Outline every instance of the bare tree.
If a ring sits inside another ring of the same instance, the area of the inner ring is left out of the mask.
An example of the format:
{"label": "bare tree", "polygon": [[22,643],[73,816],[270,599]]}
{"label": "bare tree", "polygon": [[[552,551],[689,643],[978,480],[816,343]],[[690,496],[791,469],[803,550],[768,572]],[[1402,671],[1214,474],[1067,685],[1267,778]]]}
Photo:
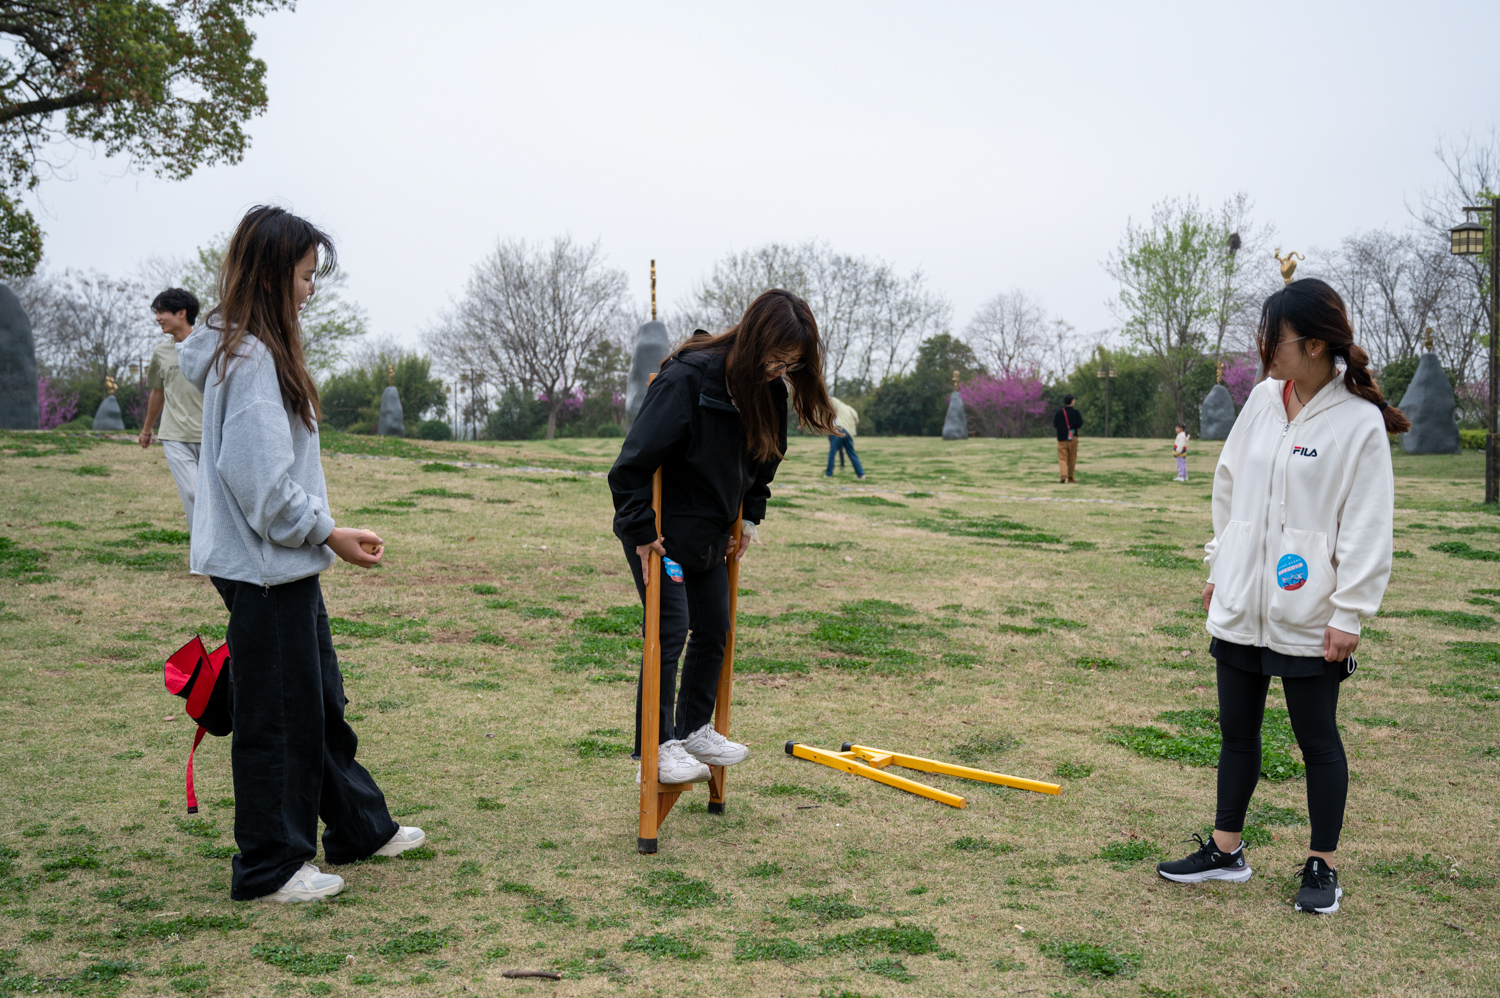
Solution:
{"label": "bare tree", "polygon": [[927,288],[925,276],[918,270],[904,279],[882,264],[873,280],[865,322],[864,350],[856,374],[865,386],[875,386],[892,376],[905,374],[915,359],[917,344],[947,331],[951,325],[952,307],[943,297]]}
{"label": "bare tree", "polygon": [[692,323],[717,333],[736,324],[755,297],[771,288],[781,287],[806,299],[818,322],[826,377],[834,393],[871,385],[910,364],[917,341],[946,329],[951,311],[945,300],[928,289],[920,271],[903,278],[883,261],[837,253],[825,243],[813,241],[797,245],[774,243],[728,255],[717,262],[710,276],[697,284],[683,313]]}
{"label": "bare tree", "polygon": [[156,344],[156,326],[151,322],[147,290],[135,281],[111,278],[96,272],[84,273],[69,270],[57,279],[43,274],[25,280],[17,291],[32,320],[39,362],[53,375],[85,375],[102,383],[107,376],[122,380],[129,363],[145,361]]}
{"label": "bare tree", "polygon": [[996,295],[980,306],[968,323],[964,336],[983,365],[996,375],[1009,375],[1020,370],[1036,370],[1040,365],[1048,334],[1046,310],[1034,296],[1020,289],[1014,289]]}
{"label": "bare tree", "polygon": [[1273,264],[1272,243],[1276,235],[1273,225],[1257,225],[1253,219],[1253,203],[1243,190],[1227,198],[1218,211],[1216,221],[1219,240],[1213,247],[1211,264],[1216,281],[1217,294],[1211,318],[1214,340],[1212,356],[1216,361],[1224,355],[1226,339],[1230,341],[1232,349],[1253,344],[1262,301],[1278,287],[1279,274]]}
{"label": "bare tree", "polygon": [[558,413],[580,385],[580,367],[593,349],[620,326],[627,285],[625,272],[606,267],[598,242],[583,247],[568,237],[559,237],[548,247],[532,247],[524,241],[505,241],[475,267],[464,294],[427,336],[428,347],[443,366],[452,371],[479,371],[496,384],[514,384],[527,393],[541,393],[549,405],[546,438],[555,437]]}
{"label": "bare tree", "polygon": [[1462,297],[1463,272],[1447,251],[1447,245],[1427,232],[1396,234],[1381,229],[1347,236],[1337,251],[1327,254],[1329,277],[1345,300],[1359,340],[1369,352],[1378,367],[1411,356],[1421,350],[1424,331],[1430,326],[1448,327],[1463,311],[1461,302],[1454,300],[1456,291]]}

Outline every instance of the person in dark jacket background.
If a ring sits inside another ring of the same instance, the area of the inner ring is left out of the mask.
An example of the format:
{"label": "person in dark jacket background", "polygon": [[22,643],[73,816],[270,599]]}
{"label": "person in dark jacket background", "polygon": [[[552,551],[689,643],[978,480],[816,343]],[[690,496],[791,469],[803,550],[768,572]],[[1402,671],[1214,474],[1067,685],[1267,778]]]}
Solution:
{"label": "person in dark jacket background", "polygon": [[1076,483],[1074,475],[1077,457],[1077,432],[1083,422],[1081,414],[1073,405],[1074,398],[1072,394],[1064,395],[1063,406],[1054,416],[1053,424],[1057,434],[1060,483]]}
{"label": "person in dark jacket background", "polygon": [[[668,357],[650,387],[609,476],[615,510],[614,525],[644,605],[646,560],[653,551],[681,568],[666,565],[661,600],[661,686],[659,779],[667,784],[707,780],[709,766],[736,764],[748,757],[748,749],[721,736],[711,724],[729,627],[728,557],[742,558],[765,514],[770,484],[787,447],[788,381],[799,420],[811,433],[832,434],[835,417],[821,374],[821,350],[816,320],[806,302],[786,290],[772,289],[755,298],[737,325],[715,337],[700,329]],[[652,503],[652,475],[659,466],[663,472],[662,524],[658,534]],[[744,532],[738,549],[731,551],[733,527],[743,508]],[[638,683],[635,755],[640,756],[641,689]],[[686,643],[679,697],[676,693],[677,663]]]}

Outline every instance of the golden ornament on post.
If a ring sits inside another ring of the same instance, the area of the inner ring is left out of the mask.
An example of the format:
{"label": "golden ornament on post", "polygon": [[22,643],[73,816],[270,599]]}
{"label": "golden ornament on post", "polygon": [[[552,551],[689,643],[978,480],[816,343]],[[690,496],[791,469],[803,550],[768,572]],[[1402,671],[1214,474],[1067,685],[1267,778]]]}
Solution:
{"label": "golden ornament on post", "polygon": [[1289,284],[1294,280],[1293,276],[1296,269],[1298,260],[1305,260],[1305,256],[1296,251],[1290,251],[1284,259],[1280,254],[1278,247],[1273,254],[1280,265],[1280,272],[1285,284]]}

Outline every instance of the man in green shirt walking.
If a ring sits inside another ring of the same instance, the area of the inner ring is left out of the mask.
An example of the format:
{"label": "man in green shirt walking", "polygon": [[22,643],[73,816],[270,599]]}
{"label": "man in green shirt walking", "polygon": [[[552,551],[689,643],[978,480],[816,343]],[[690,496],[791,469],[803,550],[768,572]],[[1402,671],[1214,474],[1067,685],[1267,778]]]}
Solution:
{"label": "man in green shirt walking", "polygon": [[147,411],[139,440],[143,449],[150,447],[157,418],[161,417],[160,431],[154,436],[161,441],[169,468],[175,480],[190,532],[192,528],[202,421],[203,396],[180,372],[176,345],[188,337],[193,329],[200,306],[196,297],[184,289],[174,288],[160,293],[151,304],[161,331],[173,339],[155,348],[148,368],[147,382],[150,392]]}

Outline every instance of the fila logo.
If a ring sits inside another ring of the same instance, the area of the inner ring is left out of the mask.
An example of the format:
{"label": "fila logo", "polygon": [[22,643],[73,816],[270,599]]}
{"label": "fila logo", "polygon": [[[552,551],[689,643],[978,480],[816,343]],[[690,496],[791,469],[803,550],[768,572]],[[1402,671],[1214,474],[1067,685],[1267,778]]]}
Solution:
{"label": "fila logo", "polygon": [[1298,445],[1293,448],[1292,455],[1301,455],[1307,457],[1317,457],[1317,449]]}

